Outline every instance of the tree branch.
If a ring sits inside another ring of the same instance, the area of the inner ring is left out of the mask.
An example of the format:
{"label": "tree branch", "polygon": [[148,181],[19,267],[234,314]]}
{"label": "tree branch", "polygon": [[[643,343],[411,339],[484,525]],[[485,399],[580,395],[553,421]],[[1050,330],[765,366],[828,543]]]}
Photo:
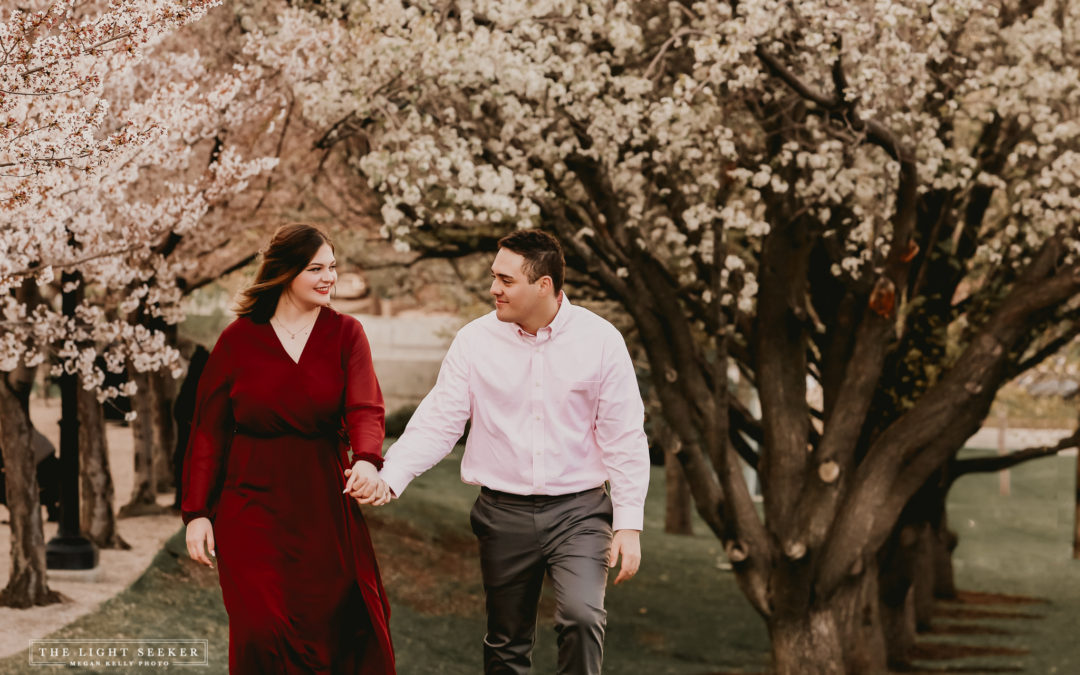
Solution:
{"label": "tree branch", "polygon": [[[764,45],[758,44],[755,53],[773,75],[780,79],[803,98],[819,108],[828,118],[844,122],[857,132],[866,134],[867,140],[880,147],[894,159],[898,161],[905,159],[912,161],[912,154],[904,150],[893,132],[876,120],[865,120],[857,115],[854,100],[850,102],[845,101],[841,92],[833,96],[827,96],[801,79],[778,59],[767,51]],[[838,57],[832,68],[834,82],[846,83]]]}
{"label": "tree branch", "polygon": [[1065,248],[1057,238],[1048,242],[952,368],[907,411],[878,436],[857,469],[852,490],[841,507],[827,541],[818,580],[818,591],[827,594],[837,587],[864,552],[875,550],[887,536],[904,506],[930,475],[956,453],[984,420],[998,387],[1007,374],[1005,365],[1016,343],[1026,330],[1031,316],[1080,292],[1080,266],[1056,269]]}
{"label": "tree branch", "polygon": [[1069,328],[1056,338],[1052,340],[1026,359],[1017,364],[1013,372],[1019,374],[1027,371],[1041,363],[1077,338],[1080,333],[1080,321],[1074,319]]}
{"label": "tree branch", "polygon": [[1080,447],[1080,428],[1072,434],[1053,445],[1028,448],[1012,452],[1005,455],[957,460],[951,463],[947,480],[950,484],[962,476],[974,473],[986,473],[1000,471],[1031,460],[1055,455],[1066,449]]}
{"label": "tree branch", "polygon": [[177,285],[181,288],[186,295],[215,281],[233,272],[246,266],[258,256],[257,252],[248,254],[232,263],[224,269],[213,274],[194,281],[179,280]]}

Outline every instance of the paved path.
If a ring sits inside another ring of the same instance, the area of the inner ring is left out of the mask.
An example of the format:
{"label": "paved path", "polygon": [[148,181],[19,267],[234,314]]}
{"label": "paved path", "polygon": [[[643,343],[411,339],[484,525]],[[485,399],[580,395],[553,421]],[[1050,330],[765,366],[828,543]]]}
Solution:
{"label": "paved path", "polygon": [[[23,610],[0,607],[0,658],[11,655],[27,648],[30,639],[42,638],[95,609],[100,603],[117,594],[136,580],[149,565],[166,540],[183,525],[177,515],[159,515],[118,520],[119,533],[133,548],[127,551],[106,550],[100,552],[97,579],[92,581],[50,579],[49,587],[65,596],[66,602]],[[133,485],[133,447],[131,429],[110,424],[106,427],[111,466],[115,483],[117,508],[126,502]],[[35,398],[32,403],[31,414],[35,426],[57,446],[58,442],[59,399],[41,400]],[[0,587],[6,583],[10,572],[10,537],[9,516],[6,506],[0,505]],[[45,522],[45,541],[56,534],[57,524]],[[158,502],[171,505],[172,495],[161,495]]]}

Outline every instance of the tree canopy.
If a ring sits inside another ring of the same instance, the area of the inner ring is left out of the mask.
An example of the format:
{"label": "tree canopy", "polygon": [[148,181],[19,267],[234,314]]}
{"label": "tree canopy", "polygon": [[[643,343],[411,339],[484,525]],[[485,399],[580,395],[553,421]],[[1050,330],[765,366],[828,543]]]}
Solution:
{"label": "tree canopy", "polygon": [[[306,117],[325,126],[329,140],[348,141],[357,177],[379,193],[385,237],[428,256],[451,256],[486,247],[511,227],[542,227],[557,234],[584,280],[627,309],[646,353],[665,416],[682,441],[680,455],[701,513],[724,542],[746,595],[771,625],[779,672],[834,672],[838,662],[852,672],[870,672],[850,603],[906,504],[981,424],[999,386],[1069,343],[1080,331],[1080,147],[1080,2],[895,0],[846,2],[761,0],[720,2],[295,2],[250,36],[248,54],[289,78]],[[726,364],[732,359],[751,380],[761,397],[762,417],[755,419],[726,393]],[[757,465],[764,493],[764,518],[758,516],[734,460],[736,451]],[[808,380],[822,387],[820,402],[807,398]]]}

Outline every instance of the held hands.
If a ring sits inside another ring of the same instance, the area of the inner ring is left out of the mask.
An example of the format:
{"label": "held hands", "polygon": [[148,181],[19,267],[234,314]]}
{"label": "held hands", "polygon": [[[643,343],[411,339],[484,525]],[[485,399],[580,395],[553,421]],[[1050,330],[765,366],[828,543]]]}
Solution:
{"label": "held hands", "polygon": [[392,494],[388,484],[378,476],[378,472],[374,465],[364,460],[356,462],[351,469],[346,469],[344,473],[347,480],[343,493],[348,494],[360,504],[370,504],[374,506],[381,506],[389,502]]}
{"label": "held hands", "polygon": [[[212,523],[209,518],[202,517],[191,520],[188,524],[186,530],[186,540],[187,548],[190,558],[211,568],[214,566],[211,558],[216,557]],[[209,557],[206,555],[209,550]]]}
{"label": "held hands", "polygon": [[632,578],[638,571],[641,559],[640,532],[636,530],[618,530],[614,533],[609,556],[609,567],[614,567],[621,556],[622,561],[619,572],[613,584],[617,585]]}

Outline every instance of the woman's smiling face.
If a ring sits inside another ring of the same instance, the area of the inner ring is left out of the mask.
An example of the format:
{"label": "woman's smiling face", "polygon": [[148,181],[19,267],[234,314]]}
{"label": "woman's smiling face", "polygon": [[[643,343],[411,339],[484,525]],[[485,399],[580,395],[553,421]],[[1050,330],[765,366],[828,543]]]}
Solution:
{"label": "woman's smiling face", "polygon": [[293,300],[302,306],[324,306],[329,305],[331,298],[331,291],[337,279],[336,263],[333,251],[329,245],[324,243],[304,269],[293,280],[289,286],[289,292]]}

